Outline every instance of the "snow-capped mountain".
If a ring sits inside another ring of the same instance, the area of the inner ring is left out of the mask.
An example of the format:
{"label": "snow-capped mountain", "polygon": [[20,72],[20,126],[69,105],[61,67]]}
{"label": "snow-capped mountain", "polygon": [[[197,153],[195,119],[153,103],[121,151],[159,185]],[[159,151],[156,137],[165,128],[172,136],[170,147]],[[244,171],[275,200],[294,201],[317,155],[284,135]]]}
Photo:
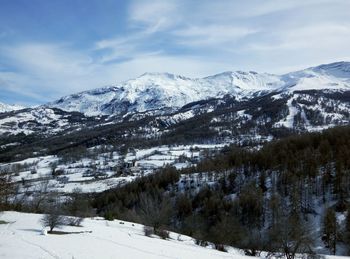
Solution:
{"label": "snow-capped mountain", "polygon": [[90,116],[102,114],[124,114],[134,112],[142,112],[167,108],[171,110],[175,110],[189,103],[212,98],[221,98],[226,95],[230,95],[239,98],[246,97],[264,91],[272,91],[281,87],[282,83],[277,76],[266,74],[259,74],[255,72],[239,72],[226,72],[216,75],[199,79],[193,79],[177,75],[166,73],[147,73],[135,79],[130,80],[115,86],[102,88],[84,92],[64,97],[48,105],[50,107],[54,107],[69,111],[78,111]]}
{"label": "snow-capped mountain", "polygon": [[5,104],[0,102],[0,113],[2,113],[18,110],[24,109],[24,107],[19,105],[13,105]]}
{"label": "snow-capped mountain", "polygon": [[264,73],[235,71],[236,72],[227,72],[203,78],[195,79],[167,73],[147,73],[137,78],[116,85],[83,92],[67,96],[47,105],[49,107],[59,108],[66,111],[77,111],[89,116],[101,115],[120,115],[137,112],[143,112],[153,110],[174,111],[189,103],[214,98],[221,98],[227,95],[234,97],[239,100],[258,96],[272,92],[284,91],[289,92],[304,90],[319,90],[323,89],[344,90],[350,90],[350,62],[339,62],[315,67],[282,75],[276,75]]}
{"label": "snow-capped mountain", "polygon": [[92,123],[93,125],[98,124],[101,118],[99,117],[87,117],[80,113],[76,112],[66,112],[56,108],[37,107],[35,108],[29,108],[23,109],[9,113],[4,113],[0,114],[0,136],[23,134],[28,135],[32,134],[43,135],[51,135],[60,133],[66,130],[69,132],[78,130],[83,127],[87,127]]}
{"label": "snow-capped mountain", "polygon": [[285,83],[285,87],[288,91],[307,90],[323,90],[327,89],[336,90],[350,90],[350,62],[337,62],[334,63],[313,67],[303,70],[286,74],[281,76],[281,78]]}
{"label": "snow-capped mountain", "polygon": [[[48,138],[76,133],[68,142],[99,143],[111,139],[116,142],[124,143],[131,138],[148,139],[164,139],[164,143],[177,143],[180,138],[185,143],[193,141],[240,141],[247,138],[258,139],[270,139],[294,132],[317,131],[339,125],[348,125],[350,121],[350,63],[338,62],[286,74],[281,76],[251,72],[227,72],[200,79],[195,79],[163,73],[149,73],[115,86],[88,91],[64,97],[53,103],[38,107],[0,114],[0,140],[5,145],[12,143],[9,136],[18,141],[15,136],[19,135],[44,137]],[[47,138],[42,144],[47,145]]]}

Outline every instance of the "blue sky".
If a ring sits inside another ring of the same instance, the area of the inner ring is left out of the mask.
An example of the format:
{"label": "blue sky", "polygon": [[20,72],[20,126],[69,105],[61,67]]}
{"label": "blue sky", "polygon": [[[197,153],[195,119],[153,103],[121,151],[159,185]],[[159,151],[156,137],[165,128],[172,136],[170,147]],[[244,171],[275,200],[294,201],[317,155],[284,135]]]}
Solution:
{"label": "blue sky", "polygon": [[135,0],[130,1],[116,0],[0,0],[0,102],[30,105],[39,104],[54,100],[64,95],[112,84],[138,76],[146,72],[168,72],[193,77],[200,77],[230,70],[252,70],[260,72],[283,73],[319,64],[350,59],[350,0],[228,0],[224,1],[198,0],[154,0]]}

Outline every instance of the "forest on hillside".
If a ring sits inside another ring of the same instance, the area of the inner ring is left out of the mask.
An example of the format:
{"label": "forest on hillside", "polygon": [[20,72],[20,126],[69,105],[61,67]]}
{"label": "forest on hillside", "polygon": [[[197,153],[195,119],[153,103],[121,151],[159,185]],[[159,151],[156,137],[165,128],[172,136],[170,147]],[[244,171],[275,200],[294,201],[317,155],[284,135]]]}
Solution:
{"label": "forest on hillside", "polygon": [[315,248],[321,244],[323,253],[350,255],[350,209],[349,205],[350,191],[350,127],[338,127],[319,133],[309,133],[290,137],[270,143],[258,150],[250,150],[232,146],[223,150],[220,154],[213,158],[208,157],[200,162],[197,166],[181,170],[169,167],[153,175],[139,179],[120,188],[107,191],[96,196],[92,205],[98,213],[108,219],[116,218],[143,223],[151,227],[148,231],[166,235],[166,230],[172,230],[193,236],[197,239],[199,244],[205,245],[205,240],[215,243],[217,249],[225,250],[225,245],[231,245],[244,249],[247,255],[257,255],[262,251],[268,251],[270,255],[282,254],[292,259],[297,253],[306,253],[313,256],[320,251]]}
{"label": "forest on hillside", "polygon": [[118,219],[141,223],[147,226],[144,231],[146,235],[156,234],[164,238],[168,237],[168,231],[174,231],[192,236],[196,239],[198,244],[205,246],[211,241],[218,250],[225,250],[225,244],[243,249],[247,255],[260,255],[261,251],[266,251],[270,255],[284,255],[288,258],[294,258],[297,253],[305,253],[314,257],[320,253],[327,254],[350,255],[350,127],[337,127],[318,133],[310,133],[292,136],[266,144],[259,149],[232,145],[223,149],[216,156],[208,155],[195,166],[178,170],[169,166],[153,174],[138,178],[134,181],[117,188],[94,194],[74,193],[58,206],[57,201],[61,199],[57,193],[43,191],[37,194],[35,199],[29,202],[10,196],[17,191],[5,176],[0,176],[0,210],[13,210],[41,213],[71,215],[80,218],[96,215],[102,216],[108,220]]}

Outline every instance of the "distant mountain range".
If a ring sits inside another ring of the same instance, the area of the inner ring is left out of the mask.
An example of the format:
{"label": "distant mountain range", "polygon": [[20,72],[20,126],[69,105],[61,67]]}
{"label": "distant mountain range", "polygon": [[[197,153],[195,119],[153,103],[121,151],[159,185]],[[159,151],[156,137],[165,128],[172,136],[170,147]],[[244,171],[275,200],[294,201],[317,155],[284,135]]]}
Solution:
{"label": "distant mountain range", "polygon": [[78,145],[90,146],[112,142],[117,145],[142,145],[217,142],[224,143],[257,144],[298,132],[317,131],[339,125],[348,125],[350,121],[350,62],[336,62],[282,75],[261,74],[254,72],[227,72],[199,79],[191,79],[186,77],[164,73],[149,73],[117,85],[79,93],[64,97],[54,102],[34,108],[29,108],[0,113],[0,148],[5,146],[7,150],[14,150],[18,144],[26,144],[31,151],[35,140],[35,149],[44,150],[49,145],[62,151],[67,145],[71,148]]}
{"label": "distant mountain range", "polygon": [[122,115],[137,112],[143,112],[153,110],[174,111],[189,103],[214,98],[221,98],[227,95],[233,97],[239,100],[255,97],[275,92],[290,92],[308,90],[350,90],[350,62],[338,62],[335,63],[313,67],[303,70],[282,75],[274,75],[265,73],[234,71],[236,72],[227,72],[199,79],[193,79],[178,75],[166,73],[147,73],[137,78],[112,86],[83,92],[67,96],[46,105],[46,107],[57,108],[67,111],[75,111],[83,113],[88,116],[105,115]]}
{"label": "distant mountain range", "polygon": [[24,107],[19,105],[15,105],[5,104],[0,102],[0,113],[10,112],[11,111],[20,110],[24,108]]}

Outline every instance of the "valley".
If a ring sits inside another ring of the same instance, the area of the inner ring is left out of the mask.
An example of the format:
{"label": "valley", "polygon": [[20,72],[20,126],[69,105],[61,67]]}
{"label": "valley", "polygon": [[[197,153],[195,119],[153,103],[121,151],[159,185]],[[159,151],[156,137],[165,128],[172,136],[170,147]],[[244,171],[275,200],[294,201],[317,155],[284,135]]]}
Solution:
{"label": "valley", "polygon": [[[230,253],[234,247],[240,249],[237,256],[284,256],[292,258],[299,253],[314,256],[321,254],[347,255],[349,216],[349,155],[348,142],[350,115],[350,65],[346,62],[337,62],[286,74],[280,76],[253,72],[227,72],[199,79],[195,79],[164,73],[148,73],[118,85],[70,95],[53,102],[30,108],[9,108],[0,112],[0,140],[1,204],[2,210],[12,209],[25,212],[66,214],[78,218],[99,217],[109,224],[115,220],[133,221],[151,228],[154,236],[161,236],[170,231],[193,237],[194,243]],[[338,231],[337,240],[326,235],[324,216],[327,211],[337,223],[328,231]]]}

